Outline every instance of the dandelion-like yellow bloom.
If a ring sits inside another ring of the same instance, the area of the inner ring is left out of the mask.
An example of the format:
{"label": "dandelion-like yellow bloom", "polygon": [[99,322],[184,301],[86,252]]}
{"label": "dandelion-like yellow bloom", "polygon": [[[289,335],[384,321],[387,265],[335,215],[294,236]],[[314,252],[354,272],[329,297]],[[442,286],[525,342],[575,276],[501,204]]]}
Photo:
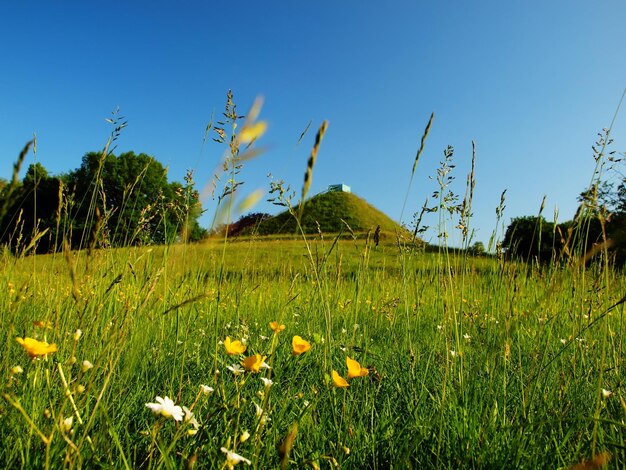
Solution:
{"label": "dandelion-like yellow bloom", "polygon": [[33,358],[43,356],[45,356],[50,353],[58,351],[56,344],[50,344],[46,342],[42,342],[32,338],[28,337],[23,338],[17,337],[16,339],[19,344],[25,349],[29,356]]}
{"label": "dandelion-like yellow bloom", "polygon": [[267,356],[261,356],[261,354],[256,354],[246,358],[241,364],[245,369],[254,372],[259,372],[263,366],[265,360]]}
{"label": "dandelion-like yellow bloom", "polygon": [[366,376],[370,373],[368,369],[361,366],[359,362],[346,356],[346,362],[348,370],[348,378],[351,379],[357,377],[361,377]]}
{"label": "dandelion-like yellow bloom", "polygon": [[285,329],[285,325],[283,324],[279,324],[279,322],[275,321],[273,321],[269,323],[270,328],[276,333],[280,333],[279,332],[284,330]]}
{"label": "dandelion-like yellow bloom", "polygon": [[292,342],[293,351],[292,352],[293,355],[299,355],[310,350],[311,346],[310,342],[307,341],[297,335],[293,337]]}
{"label": "dandelion-like yellow bloom", "polygon": [[332,375],[333,384],[337,387],[342,388],[349,387],[349,383],[342,377],[340,376],[336,370],[332,370],[331,377]]}
{"label": "dandelion-like yellow bloom", "polygon": [[246,347],[241,341],[235,340],[236,341],[231,341],[230,337],[225,337],[224,344],[226,351],[229,355],[237,355],[241,354],[246,351]]}

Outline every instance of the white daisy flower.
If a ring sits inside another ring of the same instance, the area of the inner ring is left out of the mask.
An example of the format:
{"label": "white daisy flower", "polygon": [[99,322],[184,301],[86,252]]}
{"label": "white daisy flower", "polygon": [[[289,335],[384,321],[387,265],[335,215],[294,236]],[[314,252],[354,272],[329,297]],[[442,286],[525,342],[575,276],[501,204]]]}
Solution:
{"label": "white daisy flower", "polygon": [[173,400],[166,396],[163,398],[157,395],[156,400],[157,403],[146,403],[146,407],[150,408],[154,414],[163,416],[167,418],[171,417],[176,421],[182,421],[184,416],[183,413],[183,409],[179,406],[174,404]]}
{"label": "white daisy flower", "polygon": [[245,368],[244,370],[241,365],[238,364],[234,364],[230,366],[227,366],[227,369],[231,371],[234,375],[239,375],[245,372]]}
{"label": "white daisy flower", "polygon": [[251,461],[236,453],[229,450],[224,447],[221,447],[221,451],[226,454],[226,464],[228,469],[231,470],[235,467],[234,466],[242,462],[248,464],[246,465],[251,465]]}

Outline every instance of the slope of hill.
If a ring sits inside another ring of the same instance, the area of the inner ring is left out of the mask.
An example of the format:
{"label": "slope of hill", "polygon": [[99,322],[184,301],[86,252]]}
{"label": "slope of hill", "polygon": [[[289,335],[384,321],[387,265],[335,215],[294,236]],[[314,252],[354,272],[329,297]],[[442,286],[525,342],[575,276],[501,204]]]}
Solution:
{"label": "slope of hill", "polygon": [[[364,232],[375,229],[379,224],[382,232],[394,233],[403,229],[385,214],[374,207],[361,198],[351,193],[339,192],[325,192],[317,195],[306,201],[303,208],[302,225],[305,233],[314,233],[318,231],[317,222],[322,233],[337,233],[346,228],[341,219],[347,223],[354,232]],[[263,220],[254,228],[259,235],[295,234],[297,228],[294,218],[285,210],[276,216]],[[251,229],[247,228],[239,232],[243,234],[249,234]]]}

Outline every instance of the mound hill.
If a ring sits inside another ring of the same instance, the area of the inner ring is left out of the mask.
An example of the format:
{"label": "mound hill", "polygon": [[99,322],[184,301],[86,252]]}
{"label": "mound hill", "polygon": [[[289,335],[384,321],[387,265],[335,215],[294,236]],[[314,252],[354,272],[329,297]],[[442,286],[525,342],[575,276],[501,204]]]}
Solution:
{"label": "mound hill", "polygon": [[[361,198],[351,193],[341,192],[326,192],[317,195],[306,201],[303,208],[302,225],[305,233],[317,233],[319,227],[323,233],[336,233],[347,230],[341,219],[347,223],[354,232],[365,232],[376,229],[379,224],[382,232],[393,233],[403,230],[399,224]],[[257,221],[254,231],[260,235],[294,234],[298,230],[293,217],[287,210],[277,215]],[[241,234],[250,234],[253,229],[249,227],[240,229],[239,233],[230,232],[234,235]]]}

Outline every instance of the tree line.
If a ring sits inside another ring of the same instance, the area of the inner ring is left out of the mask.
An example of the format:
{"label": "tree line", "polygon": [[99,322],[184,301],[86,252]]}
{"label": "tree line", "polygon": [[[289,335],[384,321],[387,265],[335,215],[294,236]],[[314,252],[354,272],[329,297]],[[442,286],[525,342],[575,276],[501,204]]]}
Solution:
{"label": "tree line", "polygon": [[502,247],[507,257],[530,261],[548,262],[571,258],[582,259],[587,262],[602,255],[619,265],[626,265],[626,178],[623,166],[626,162],[623,154],[618,154],[614,151],[608,152],[607,148],[613,141],[609,138],[609,129],[604,129],[595,145],[592,147],[597,166],[594,181],[590,188],[582,192],[578,197],[579,207],[573,219],[562,223],[548,221],[541,215],[543,204],[538,216],[523,216],[512,219],[505,232]]}
{"label": "tree line", "polygon": [[0,180],[0,243],[15,253],[35,252],[46,253],[60,251],[64,245],[73,249],[171,243],[178,240],[197,241],[207,234],[196,221],[202,212],[198,193],[195,189],[191,173],[187,174],[184,184],[168,181],[166,168],[154,158],[143,153],[126,152],[116,156],[109,152],[89,152],[83,156],[81,166],[67,173],[52,177],[41,163],[31,163],[21,181],[16,177],[20,167],[17,163],[13,181]]}

